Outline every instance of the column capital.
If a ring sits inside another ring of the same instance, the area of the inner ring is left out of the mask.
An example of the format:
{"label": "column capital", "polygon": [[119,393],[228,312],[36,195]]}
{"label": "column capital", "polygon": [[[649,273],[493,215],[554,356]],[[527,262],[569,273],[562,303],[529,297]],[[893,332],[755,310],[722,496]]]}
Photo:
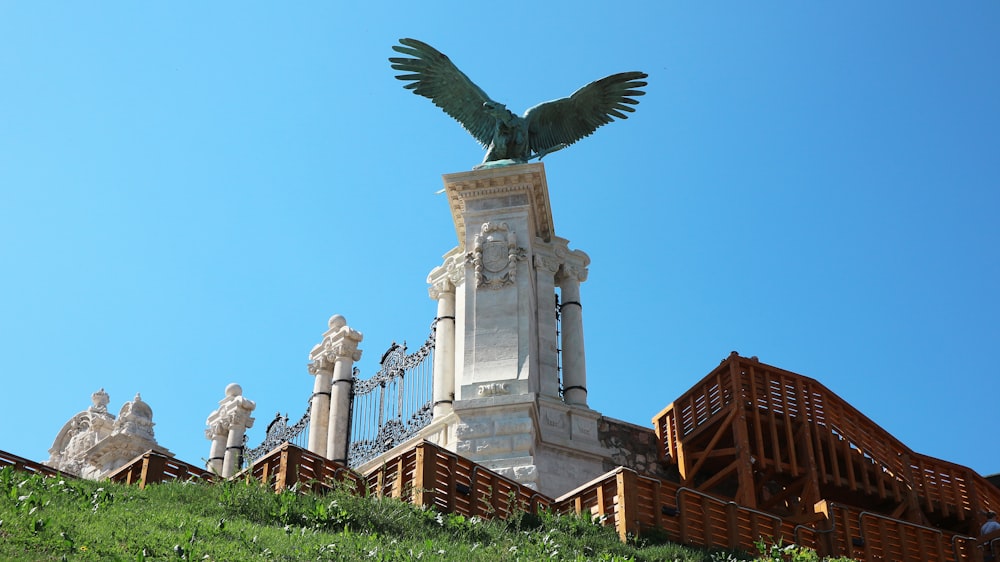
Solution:
{"label": "column capital", "polygon": [[347,326],[346,321],[342,315],[335,315],[329,319],[329,329],[324,333],[322,341],[312,349],[309,356],[310,360],[309,372],[315,375],[322,371],[329,371],[338,359],[346,358],[355,361],[360,360],[362,352],[357,346],[363,339],[362,333]]}
{"label": "column capital", "polygon": [[546,272],[554,275],[558,270],[565,257],[567,252],[566,245],[567,241],[558,237],[553,237],[552,242],[546,242],[539,240],[535,242],[532,255],[533,265],[536,270],[542,272]]}
{"label": "column capital", "polygon": [[461,286],[465,279],[465,255],[461,247],[456,247],[444,255],[443,264],[434,268],[428,275],[426,281],[430,286],[428,290],[430,298],[436,300],[441,298],[442,293],[455,292],[457,286]]}
{"label": "column capital", "polygon": [[590,263],[590,258],[586,253],[580,250],[575,250],[566,252],[560,270],[557,276],[557,281],[561,284],[566,281],[570,281],[583,282],[587,280],[589,271],[587,267]]}
{"label": "column capital", "polygon": [[205,430],[206,438],[211,440],[216,436],[225,436],[236,425],[248,428],[253,426],[254,419],[249,415],[256,407],[256,403],[242,396],[242,388],[237,383],[232,383],[226,387],[226,396],[219,403],[219,407],[209,415],[206,421],[207,429]]}

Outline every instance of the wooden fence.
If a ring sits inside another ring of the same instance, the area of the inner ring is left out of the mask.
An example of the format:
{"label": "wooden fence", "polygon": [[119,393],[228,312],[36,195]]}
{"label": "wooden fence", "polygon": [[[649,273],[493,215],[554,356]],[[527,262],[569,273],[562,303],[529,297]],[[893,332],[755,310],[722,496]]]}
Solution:
{"label": "wooden fence", "polygon": [[659,529],[671,541],[697,547],[724,548],[754,552],[756,542],[795,544],[816,550],[821,556],[846,557],[864,561],[925,562],[929,561],[958,562],[983,560],[976,538],[916,524],[845,505],[823,502],[815,506],[816,516],[809,523],[797,523],[773,514],[740,506],[732,501],[651,477],[640,475],[627,468],[619,468],[556,499],[554,509],[559,512],[583,514],[603,524],[614,528],[623,540]]}
{"label": "wooden fence", "polygon": [[140,488],[144,488],[149,484],[158,483],[175,480],[202,480],[211,481],[216,479],[215,475],[204,469],[150,450],[134,459],[109,475],[108,479],[114,482],[126,484],[137,484]]}
{"label": "wooden fence", "polygon": [[297,484],[304,486],[315,492],[322,492],[330,489],[338,483],[346,483],[356,494],[367,495],[367,483],[365,478],[342,464],[325,458],[293,444],[286,442],[260,458],[252,465],[236,475],[235,478],[242,478],[272,485],[276,492],[291,488]]}
{"label": "wooden fence", "polygon": [[[807,521],[786,519],[771,513],[742,506],[729,499],[619,467],[555,500],[431,443],[423,442],[394,456],[364,475],[286,442],[234,477],[266,483],[281,492],[298,484],[319,493],[343,482],[354,493],[389,497],[469,517],[504,518],[518,511],[533,512],[547,508],[557,513],[579,513],[602,525],[613,527],[623,541],[652,533],[681,544],[699,547],[754,551],[757,542],[796,544],[816,550],[821,556],[844,556],[864,561],[975,562],[982,561],[981,541],[968,536],[893,518],[853,506],[823,501],[814,506],[814,516]],[[113,481],[145,487],[149,483],[188,479],[218,480],[207,471],[151,451],[140,456],[110,476]],[[0,453],[0,465],[58,476],[63,474],[7,453]]]}
{"label": "wooden fence", "polygon": [[0,451],[0,468],[10,466],[17,470],[35,474],[41,474],[45,476],[56,477],[72,477],[72,476],[53,468],[4,451]]}
{"label": "wooden fence", "polygon": [[371,493],[400,499],[422,506],[432,506],[443,512],[456,513],[468,517],[503,518],[516,511],[534,512],[553,506],[553,500],[538,492],[429,442],[422,442],[412,448],[386,460],[383,464],[370,470],[365,476]]}

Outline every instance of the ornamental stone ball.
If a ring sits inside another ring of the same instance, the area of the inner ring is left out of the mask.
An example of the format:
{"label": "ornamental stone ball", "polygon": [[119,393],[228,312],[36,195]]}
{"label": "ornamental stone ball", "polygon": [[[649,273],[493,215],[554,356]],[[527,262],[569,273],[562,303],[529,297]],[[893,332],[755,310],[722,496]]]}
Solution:
{"label": "ornamental stone ball", "polygon": [[591,134],[599,127],[612,122],[614,118],[625,119],[639,101],[634,98],[646,94],[641,88],[647,85],[647,74],[636,71],[617,73],[587,84],[568,97],[539,104],[529,109],[521,117],[514,114],[503,104],[493,100],[453,64],[449,58],[429,45],[415,39],[403,38],[392,50],[410,57],[390,57],[391,68],[403,72],[395,77],[407,82],[403,87],[429,99],[458,122],[488,150],[480,167],[523,163],[561,149]]}
{"label": "ornamental stone ball", "polygon": [[329,329],[333,330],[337,330],[343,327],[347,324],[345,317],[339,314],[334,314],[336,315],[331,316],[328,322]]}
{"label": "ornamental stone ball", "polygon": [[225,390],[225,395],[228,397],[241,396],[243,392],[242,388],[239,384],[235,383],[230,383]]}

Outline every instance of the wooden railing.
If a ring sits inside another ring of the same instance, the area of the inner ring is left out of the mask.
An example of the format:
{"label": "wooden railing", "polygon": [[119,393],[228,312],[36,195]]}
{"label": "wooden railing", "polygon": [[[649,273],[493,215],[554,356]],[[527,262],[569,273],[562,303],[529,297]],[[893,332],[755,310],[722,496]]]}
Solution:
{"label": "wooden railing", "polygon": [[322,492],[328,490],[339,483],[345,483],[354,492],[360,495],[367,495],[367,483],[363,477],[340,463],[327,459],[286,441],[259,459],[251,466],[238,473],[235,477],[261,482],[273,486],[276,493],[299,484],[315,492]]}
{"label": "wooden railing", "polygon": [[17,470],[32,473],[41,474],[45,476],[56,477],[72,477],[72,476],[46,465],[32,461],[5,451],[0,451],[0,468],[10,466]]}
{"label": "wooden railing", "polygon": [[212,473],[204,469],[150,450],[137,457],[108,476],[110,481],[127,484],[137,484],[140,488],[144,488],[149,484],[177,480],[193,480],[198,479],[211,481],[217,478]]}
{"label": "wooden railing", "polygon": [[373,494],[401,499],[422,506],[433,506],[443,512],[456,513],[468,517],[503,518],[516,511],[535,512],[549,507],[554,503],[552,499],[454,453],[428,442],[424,442],[384,462],[367,473],[368,488]]}
{"label": "wooden railing", "polygon": [[695,546],[736,549],[752,551],[759,540],[793,542],[814,548],[818,546],[809,537],[801,538],[796,536],[796,525],[772,514],[739,506],[734,502],[681,486],[675,483],[641,475],[630,469],[621,467],[556,499],[557,512],[584,514],[604,524],[615,528],[622,540],[635,537],[654,529],[664,532],[671,541]]}

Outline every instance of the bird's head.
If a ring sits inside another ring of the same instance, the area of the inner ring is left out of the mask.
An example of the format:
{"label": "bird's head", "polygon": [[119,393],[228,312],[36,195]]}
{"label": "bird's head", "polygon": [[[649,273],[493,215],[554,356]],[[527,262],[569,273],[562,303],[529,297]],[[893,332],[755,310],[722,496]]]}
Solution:
{"label": "bird's head", "polygon": [[491,115],[498,118],[502,117],[509,113],[505,105],[501,103],[492,101],[487,101],[483,103],[483,108]]}

